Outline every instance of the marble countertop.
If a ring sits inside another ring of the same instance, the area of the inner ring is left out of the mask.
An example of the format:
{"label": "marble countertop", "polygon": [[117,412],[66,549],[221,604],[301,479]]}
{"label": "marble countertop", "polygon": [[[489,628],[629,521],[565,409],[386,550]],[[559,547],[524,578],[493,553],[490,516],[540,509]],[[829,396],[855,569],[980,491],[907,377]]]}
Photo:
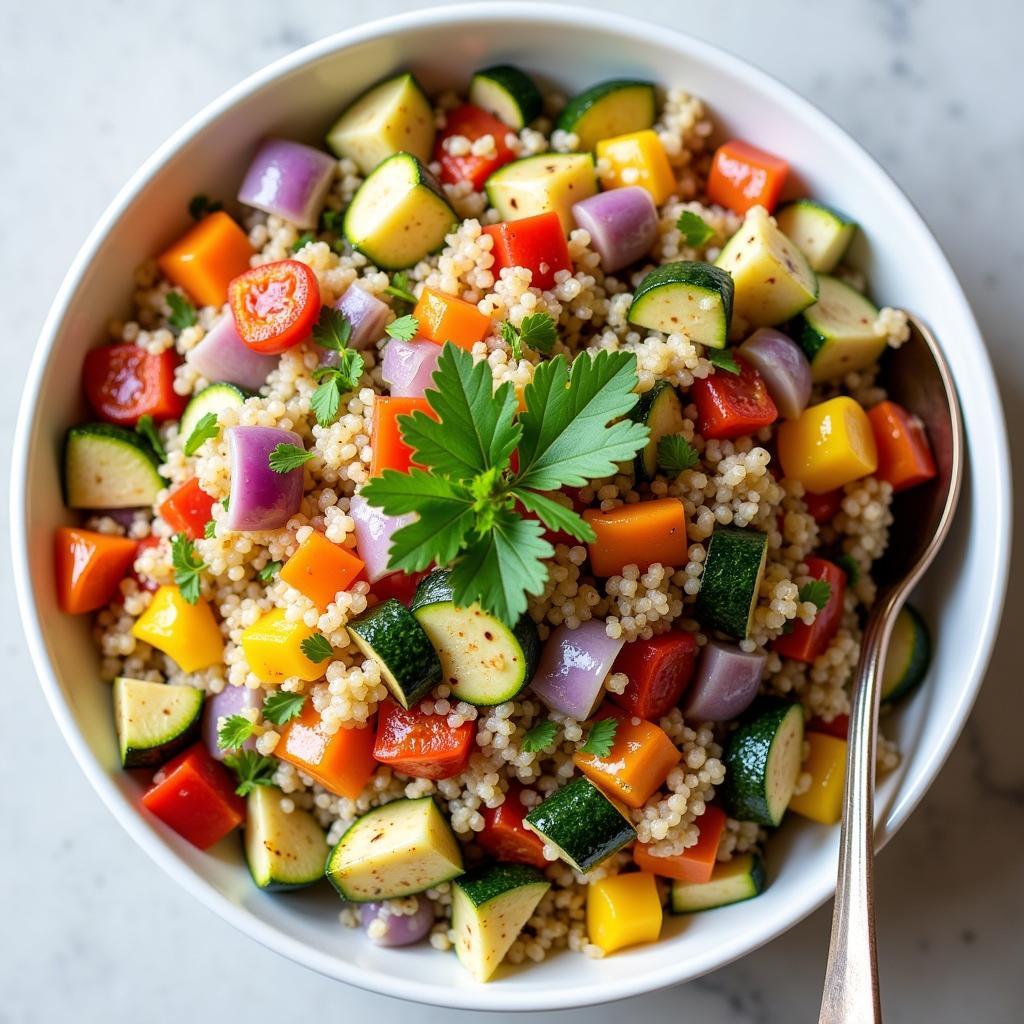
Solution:
{"label": "marble countertop", "polygon": [[[0,721],[0,751],[10,780],[0,790],[0,905],[3,909],[0,1024],[142,1020],[150,1024],[257,1019],[300,1020],[335,1006],[348,1020],[406,1021],[410,1006],[343,987],[290,964],[237,933],[173,885],[129,840],[93,794],[68,752],[36,686],[22,639],[8,573],[0,572],[0,629],[7,700]],[[690,5],[650,0],[643,16],[687,30],[755,62],[808,96],[860,140],[904,187],[935,231],[970,296],[996,365],[1013,437],[1024,437],[1024,356],[1020,335],[1024,257],[1019,203],[1024,123],[1008,98],[1020,95],[1019,37],[1024,29],[1024,9],[1002,0],[974,0],[968,18],[956,0],[849,0],[841,5],[798,0]],[[119,0],[36,0],[6,8],[0,46],[2,236],[0,288],[8,356],[0,383],[0,436],[11,438],[23,372],[52,294],[88,230],[128,174],[181,122],[235,81],[288,51],[360,20],[421,6],[411,0],[349,0],[343,3],[198,0],[129,4]],[[1019,954],[1024,913],[1024,772],[1019,734],[1024,708],[1019,656],[1006,629],[973,717],[931,792],[879,861],[879,955],[887,1021],[951,1024],[970,1019],[996,1024],[1020,1020],[1024,983]],[[785,1024],[816,1019],[829,919],[824,909],[766,948],[692,985],[606,1008],[527,1018],[602,1023],[621,1019],[698,1020],[711,1024]],[[487,1016],[419,1008],[411,1011],[425,1023]],[[1007,623],[1024,619],[1024,594],[1018,584],[1007,608]],[[620,8],[623,0],[586,0],[589,6]],[[7,478],[7,449],[0,445],[0,479]],[[1024,481],[1024,459],[1015,452],[1017,478]],[[6,527],[7,502],[0,503],[0,527]]]}

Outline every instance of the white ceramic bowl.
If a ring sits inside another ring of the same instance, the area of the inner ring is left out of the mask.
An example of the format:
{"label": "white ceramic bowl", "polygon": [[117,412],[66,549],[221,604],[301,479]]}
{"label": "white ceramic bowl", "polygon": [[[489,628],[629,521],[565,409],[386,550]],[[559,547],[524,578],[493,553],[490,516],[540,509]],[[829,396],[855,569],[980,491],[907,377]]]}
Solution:
{"label": "white ceramic bowl", "polygon": [[118,195],[85,244],[56,298],[35,353],[20,416],[12,479],[13,562],[27,637],[44,691],[69,745],[100,796],[135,840],[184,888],[251,937],[316,971],[365,988],[433,1004],[482,1009],[552,1009],[608,1001],[694,978],[748,952],[789,928],[829,896],[834,884],[838,830],[791,823],[767,847],[771,885],[758,900],[667,924],[662,941],[596,961],[571,953],[509,971],[488,986],[475,985],[453,959],[428,948],[384,951],[337,923],[338,903],[329,891],[271,896],[256,890],[233,846],[202,854],[138,811],[138,786],[119,770],[107,687],[99,682],[88,622],[63,616],[56,607],[51,556],[52,530],[70,519],[62,504],[58,469],[63,432],[82,412],[78,371],[84,352],[104,336],[107,319],[127,310],[134,267],[166,245],[185,225],[185,204],[195,192],[231,197],[255,140],[267,132],[316,140],[353,94],[395,69],[412,66],[430,88],[465,84],[472,69],[504,59],[549,77],[570,92],[614,75],[639,75],[704,97],[722,130],[784,155],[812,194],[856,215],[864,230],[858,257],[880,302],[911,308],[926,318],[943,340],[960,389],[971,459],[957,527],[916,598],[934,629],[937,652],[928,683],[901,713],[894,726],[904,757],[901,768],[882,783],[878,804],[880,844],[902,825],[937,773],[966,719],[988,660],[1005,586],[1010,534],[1009,470],[1000,404],[984,346],[963,294],[933,237],[899,189],[851,139],[809,104],[758,70],[690,37],[591,9],[491,3],[419,12],[347,31],[286,57],[228,92],[171,137]]}

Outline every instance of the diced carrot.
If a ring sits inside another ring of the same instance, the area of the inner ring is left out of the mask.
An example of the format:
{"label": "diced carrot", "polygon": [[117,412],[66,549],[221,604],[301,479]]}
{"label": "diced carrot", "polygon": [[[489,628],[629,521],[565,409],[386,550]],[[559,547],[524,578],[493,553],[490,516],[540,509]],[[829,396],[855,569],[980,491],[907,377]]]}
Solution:
{"label": "diced carrot", "polygon": [[606,757],[578,751],[574,756],[574,763],[593,782],[620,799],[630,807],[640,808],[664,782],[669,773],[681,759],[681,753],[667,734],[658,726],[617,709],[608,708],[596,717],[600,719],[613,717],[618,723],[612,747]]}
{"label": "diced carrot", "polygon": [[373,404],[372,427],[372,455],[370,475],[377,476],[387,468],[407,473],[411,464],[411,449],[402,438],[397,417],[420,411],[436,418],[426,399],[421,397],[395,397],[377,396]]}
{"label": "diced carrot", "polygon": [[466,769],[476,731],[473,722],[466,722],[452,729],[444,715],[425,714],[416,706],[405,710],[390,699],[380,704],[377,731],[372,756],[380,763],[389,765],[398,772],[413,777],[440,780],[458,775]]}
{"label": "diced carrot", "polygon": [[469,352],[475,343],[482,340],[487,335],[491,325],[490,318],[482,313],[471,303],[431,288],[424,288],[412,314],[419,323],[419,335],[441,345],[448,341]]}
{"label": "diced carrot", "polygon": [[184,290],[193,300],[201,305],[221,306],[226,302],[229,282],[249,269],[249,263],[254,251],[244,230],[225,212],[217,211],[205,217],[160,255],[157,261],[160,270],[171,282]]}
{"label": "diced carrot", "polygon": [[502,804],[495,808],[484,807],[481,811],[484,821],[484,829],[475,835],[479,845],[498,861],[524,863],[542,869],[549,864],[543,853],[543,843],[539,836],[525,827],[524,818],[528,809],[522,802],[522,787],[514,782],[509,788]]}
{"label": "diced carrot", "polygon": [[683,504],[673,497],[622,505],[609,511],[585,510],[583,517],[595,531],[596,540],[588,544],[591,567],[596,576],[607,577],[620,573],[624,566],[635,563],[642,571],[655,563],[678,568],[687,563],[687,538]]}
{"label": "diced carrot", "polygon": [[805,561],[808,567],[808,574],[812,579],[828,581],[830,588],[829,597],[825,606],[818,611],[812,624],[808,625],[798,620],[794,622],[791,631],[778,636],[773,643],[774,650],[784,657],[807,663],[811,663],[825,651],[839,627],[843,615],[846,580],[846,574],[840,567],[825,559],[815,556],[808,556]]}
{"label": "diced carrot", "polygon": [[62,527],[57,529],[55,536],[55,560],[58,598],[61,609],[70,614],[77,614],[96,610],[105,606],[114,598],[120,582],[132,567],[138,548],[137,541],[77,528]]}
{"label": "diced carrot", "polygon": [[757,204],[771,212],[776,205],[788,172],[788,164],[780,158],[741,141],[731,140],[720,146],[714,155],[707,185],[707,194],[712,201],[742,214]]}
{"label": "diced carrot", "polygon": [[648,852],[648,845],[638,843],[633,847],[633,859],[639,869],[666,878],[700,884],[710,881],[715,864],[721,836],[726,824],[726,813],[716,806],[710,805],[697,821],[699,836],[697,843],[678,854],[666,857],[657,857]]}
{"label": "diced carrot", "polygon": [[877,478],[890,483],[897,492],[917,485],[935,477],[937,471],[924,426],[920,419],[895,402],[885,400],[874,406],[867,414],[874,434],[878,456]]}
{"label": "diced carrot", "polygon": [[808,512],[816,522],[820,524],[829,523],[839,512],[843,497],[843,491],[839,488],[820,494],[805,493],[804,499]]}
{"label": "diced carrot", "polygon": [[177,532],[186,534],[193,540],[203,537],[206,524],[211,520],[211,512],[215,499],[201,489],[197,478],[193,477],[169,495],[159,509],[159,514],[170,527]]}
{"label": "diced carrot", "polygon": [[327,539],[323,534],[314,531],[301,544],[280,570],[280,578],[312,600],[321,611],[325,610],[339,592],[347,589],[364,569],[364,563],[351,552]]}
{"label": "diced carrot", "polygon": [[285,726],[274,752],[275,756],[290,763],[333,793],[352,799],[357,798],[377,767],[372,753],[376,730],[370,725],[354,728],[340,728],[332,734],[325,732],[311,699],[307,698],[302,713]]}
{"label": "diced carrot", "polygon": [[486,226],[482,232],[492,237],[493,270],[496,277],[503,267],[524,267],[531,271],[531,286],[545,290],[553,288],[555,284],[555,274],[562,270],[572,270],[572,264],[564,232],[558,215],[554,210],[514,221]]}
{"label": "diced carrot", "polygon": [[612,673],[626,673],[629,681],[623,694],[609,693],[609,698],[627,712],[649,720],[655,720],[668,713],[679,701],[693,677],[697,647],[694,634],[673,630],[653,637],[648,640],[638,639],[625,644],[612,667]]}

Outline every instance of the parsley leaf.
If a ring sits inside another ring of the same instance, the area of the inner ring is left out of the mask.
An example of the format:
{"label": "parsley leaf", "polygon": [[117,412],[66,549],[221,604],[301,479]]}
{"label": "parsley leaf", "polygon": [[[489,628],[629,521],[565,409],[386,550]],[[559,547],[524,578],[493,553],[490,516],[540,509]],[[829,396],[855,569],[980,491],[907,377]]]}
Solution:
{"label": "parsley leaf", "polygon": [[208,412],[199,419],[185,443],[183,449],[185,456],[191,456],[195,454],[205,441],[216,437],[219,432],[219,426],[217,416],[214,412]]}
{"label": "parsley leaf", "polygon": [[197,323],[197,311],[190,301],[178,291],[170,291],[165,298],[170,311],[168,322],[170,326],[180,332]]}
{"label": "parsley leaf", "polygon": [[566,507],[546,495],[514,486],[511,492],[527,511],[535,513],[549,530],[565,532],[584,542],[591,542],[597,539],[592,527],[570,507]]}
{"label": "parsley leaf", "polygon": [[140,436],[147,441],[160,461],[165,463],[167,459],[167,453],[156,427],[152,415],[144,414],[138,420],[135,429]]}
{"label": "parsley leaf", "polygon": [[204,539],[213,539],[216,535],[216,521],[212,517],[204,526]]}
{"label": "parsley leaf", "polygon": [[344,213],[341,211],[329,209],[324,209],[321,214],[320,219],[320,230],[327,232],[337,232],[341,230],[343,225]]}
{"label": "parsley leaf", "polygon": [[693,467],[697,462],[699,458],[698,452],[682,434],[663,436],[658,442],[657,451],[657,461],[659,468],[672,476],[677,476],[684,471]]}
{"label": "parsley leaf", "polygon": [[704,354],[707,359],[718,369],[729,373],[736,374],[740,374],[740,368],[730,351],[726,349],[707,349]]}
{"label": "parsley leaf", "polygon": [[551,719],[545,719],[534,726],[523,736],[521,748],[524,752],[535,753],[542,751],[554,742],[557,730],[556,725]]}
{"label": "parsley leaf", "polygon": [[519,361],[523,357],[523,352],[520,332],[508,321],[502,321],[499,328],[502,339],[509,345],[513,359]]}
{"label": "parsley leaf", "polygon": [[849,553],[844,553],[836,558],[836,564],[840,566],[847,574],[849,585],[854,585],[859,581],[861,572],[859,563]]}
{"label": "parsley leaf", "polygon": [[618,720],[614,718],[605,718],[594,722],[583,745],[578,749],[582,752],[592,754],[600,758],[607,757],[612,749],[618,726]]}
{"label": "parsley leaf", "polygon": [[831,584],[826,580],[813,580],[800,588],[798,597],[801,602],[812,602],[820,611],[827,605],[831,595]]}
{"label": "parsley leaf", "polygon": [[356,389],[365,367],[364,359],[357,351],[342,348],[338,353],[338,364],[334,366],[321,366],[313,371],[313,377],[319,383],[311,397],[311,407],[318,424],[323,427],[331,425],[337,418],[340,408],[342,395]]}
{"label": "parsley leaf", "polygon": [[412,292],[407,273],[403,272],[399,272],[394,274],[388,287],[384,289],[385,294],[389,295],[404,302],[415,305],[416,301],[416,295]]}
{"label": "parsley leaf", "polygon": [[557,337],[555,321],[548,313],[543,312],[526,315],[520,323],[519,333],[522,344],[541,352],[549,353]]}
{"label": "parsley leaf", "polygon": [[258,578],[263,582],[268,582],[278,573],[284,563],[278,560],[274,560],[268,562],[264,567],[257,572]]}
{"label": "parsley leaf", "polygon": [[282,691],[277,691],[267,695],[264,700],[262,712],[265,719],[276,725],[282,725],[301,714],[306,698],[304,694]]}
{"label": "parsley leaf", "polygon": [[297,445],[281,442],[270,452],[268,462],[272,471],[282,474],[292,471],[302,466],[313,457],[314,452],[305,450]]}
{"label": "parsley leaf", "polygon": [[223,209],[223,202],[211,200],[204,194],[198,194],[193,196],[188,205],[188,211],[191,217],[197,221],[211,213],[219,211]]}
{"label": "parsley leaf", "polygon": [[419,329],[419,324],[417,319],[410,314],[408,314],[395,320],[385,327],[385,331],[389,337],[407,341],[412,339],[417,333]]}
{"label": "parsley leaf", "polygon": [[323,306],[318,319],[312,330],[312,336],[315,343],[319,346],[326,349],[339,352],[347,348],[350,340],[352,328],[351,323],[341,311],[328,306]]}
{"label": "parsley leaf", "polygon": [[225,757],[223,763],[234,771],[240,783],[235,791],[240,796],[246,796],[257,786],[273,786],[273,775],[278,765],[274,759],[261,755],[255,751],[239,751]]}
{"label": "parsley leaf", "polygon": [[300,645],[303,654],[312,662],[319,663],[331,657],[334,652],[327,638],[322,633],[314,633],[303,640]]}
{"label": "parsley leaf", "polygon": [[700,248],[715,235],[715,231],[699,215],[691,211],[684,211],[677,220],[676,226],[681,233],[686,244],[693,248]]}
{"label": "parsley leaf", "polygon": [[200,596],[201,572],[208,567],[196,554],[193,543],[187,535],[178,532],[172,539],[172,563],[174,570],[174,579],[184,600],[190,604],[196,604]]}
{"label": "parsley leaf", "polygon": [[254,725],[244,714],[234,714],[224,720],[217,733],[217,744],[220,749],[236,749],[240,747],[252,736]]}
{"label": "parsley leaf", "polygon": [[298,252],[310,243],[316,241],[315,232],[307,230],[300,234],[294,243],[291,244],[290,250],[293,254]]}

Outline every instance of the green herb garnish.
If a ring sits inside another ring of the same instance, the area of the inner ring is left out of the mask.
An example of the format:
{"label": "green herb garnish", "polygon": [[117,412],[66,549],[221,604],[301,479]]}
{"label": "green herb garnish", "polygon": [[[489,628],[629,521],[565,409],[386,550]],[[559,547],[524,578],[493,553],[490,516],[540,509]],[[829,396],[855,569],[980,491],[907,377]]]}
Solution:
{"label": "green herb garnish", "polygon": [[200,597],[201,583],[200,573],[208,567],[196,554],[193,542],[186,534],[178,533],[172,539],[172,563],[174,571],[174,579],[184,600],[194,606]]}
{"label": "green herb garnish", "polygon": [[212,517],[204,526],[204,539],[213,539],[216,534],[216,521]]}
{"label": "green herb garnish", "polygon": [[693,248],[700,248],[715,234],[715,230],[708,225],[701,216],[691,211],[684,211],[678,219],[676,225],[681,233],[686,244]]}
{"label": "green herb garnish", "polygon": [[234,771],[240,783],[235,791],[238,796],[247,796],[256,786],[269,786],[273,784],[273,776],[277,766],[276,760],[262,755],[255,751],[243,751],[225,756],[223,763]]}
{"label": "green herb garnish", "polygon": [[314,633],[301,642],[300,647],[306,658],[315,663],[319,663],[331,657],[334,652],[327,638],[322,633]]}
{"label": "green herb garnish", "polygon": [[298,252],[308,244],[317,240],[314,232],[308,230],[300,234],[294,243],[292,243],[290,250],[293,254]]}
{"label": "green herb garnish", "polygon": [[269,582],[279,571],[283,565],[282,561],[276,560],[268,562],[262,569],[258,570],[257,575],[262,582]]}
{"label": "green herb garnish", "polygon": [[730,351],[726,349],[707,349],[704,356],[718,369],[733,374],[740,374],[740,368]]}
{"label": "green herb garnish", "polygon": [[276,725],[282,725],[301,714],[306,698],[304,694],[284,691],[280,690],[267,695],[263,704],[263,717]]}
{"label": "green herb garnish", "polygon": [[391,279],[389,286],[383,290],[385,293],[403,302],[413,305],[416,303],[416,295],[412,292],[407,273],[403,271],[394,274]]}
{"label": "green herb garnish", "polygon": [[195,454],[205,441],[216,437],[219,432],[219,426],[217,416],[214,412],[207,412],[199,419],[183,446],[185,456],[191,456]]}
{"label": "green herb garnish", "polygon": [[321,310],[317,321],[312,330],[312,336],[314,341],[318,346],[331,351],[339,352],[347,349],[351,337],[352,325],[345,315],[340,311],[329,306],[324,306]]}
{"label": "green herb garnish", "polygon": [[415,337],[419,329],[419,324],[417,319],[409,313],[395,320],[385,327],[385,331],[389,337],[402,340],[408,341]]}
{"label": "green herb garnish", "polygon": [[840,554],[836,559],[836,563],[846,572],[849,584],[853,586],[859,581],[861,573],[860,567],[857,561],[848,553]]}
{"label": "green herb garnish", "polygon": [[323,366],[316,368],[313,372],[314,379],[318,384],[311,397],[311,407],[318,424],[324,428],[335,422],[340,408],[342,395],[356,389],[365,367],[364,358],[357,352],[350,349],[343,349],[338,352],[338,364],[334,366]]}
{"label": "green herb garnish", "polygon": [[557,730],[555,723],[549,719],[545,719],[533,727],[524,735],[521,746],[522,750],[529,753],[536,753],[542,751],[554,742]]}
{"label": "green herb garnish", "polygon": [[135,430],[151,447],[158,458],[162,463],[167,461],[167,453],[156,427],[152,415],[144,414],[139,419],[136,425]]}
{"label": "green herb garnish", "polygon": [[799,588],[799,601],[804,602],[812,602],[820,611],[828,604],[831,594],[831,584],[826,580],[814,580]]}
{"label": "green herb garnish", "polygon": [[199,221],[209,214],[223,209],[223,202],[212,200],[204,194],[198,194],[193,196],[188,205],[188,211],[190,215],[194,220]]}
{"label": "green herb garnish", "polygon": [[240,747],[252,736],[254,725],[244,714],[234,714],[224,720],[217,733],[217,744],[220,749],[236,749]]}
{"label": "green herb garnish", "polygon": [[676,434],[662,437],[658,442],[657,451],[657,463],[659,468],[669,475],[674,477],[691,468],[698,462],[699,456],[696,450],[683,434]]}
{"label": "green herb garnish", "polygon": [[313,453],[293,444],[281,442],[269,454],[269,466],[272,471],[281,474],[289,472],[302,466],[313,457]]}
{"label": "green herb garnish", "polygon": [[525,315],[518,329],[508,321],[502,322],[500,329],[502,337],[510,347],[514,358],[518,360],[522,358],[524,345],[542,353],[549,353],[557,337],[555,321],[547,312]]}
{"label": "green herb garnish", "polygon": [[321,214],[320,221],[320,230],[327,232],[336,232],[342,230],[344,215],[343,211],[338,211],[329,209],[325,209]]}
{"label": "green herb garnish", "polygon": [[178,291],[169,291],[166,296],[166,301],[170,311],[168,322],[172,328],[180,332],[196,324],[198,319],[196,309],[188,299]]}
{"label": "green herb garnish", "polygon": [[614,718],[606,718],[594,722],[583,745],[579,748],[581,752],[591,754],[601,758],[607,757],[611,750],[613,745],[618,726],[618,720]]}

